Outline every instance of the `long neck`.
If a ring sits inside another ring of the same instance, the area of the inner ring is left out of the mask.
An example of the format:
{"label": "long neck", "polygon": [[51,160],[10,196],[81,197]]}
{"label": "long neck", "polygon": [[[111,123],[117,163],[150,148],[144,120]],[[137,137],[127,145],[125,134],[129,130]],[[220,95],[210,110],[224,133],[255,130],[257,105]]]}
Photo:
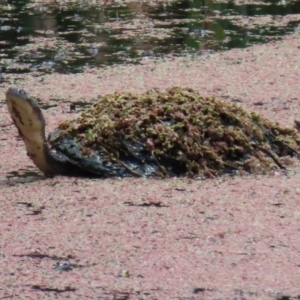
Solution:
{"label": "long neck", "polygon": [[46,123],[42,112],[37,103],[31,99],[18,94],[18,90],[9,90],[6,99],[9,111],[14,123],[18,130],[20,136],[23,140],[27,150],[27,154],[38,168],[46,175],[53,175],[61,172],[61,163],[56,161],[47,145],[45,135],[45,129]]}
{"label": "long neck", "polygon": [[6,94],[6,102],[13,121],[18,130],[20,136],[23,140],[27,150],[27,154],[38,168],[47,176],[51,176],[57,174],[67,174],[80,173],[79,167],[70,163],[68,158],[61,153],[57,153],[50,150],[45,137],[45,129],[46,123],[41,109],[36,101],[32,99],[24,92],[16,88],[10,88]]}
{"label": "long neck", "polygon": [[34,134],[32,131],[29,135],[22,134],[24,133],[19,131],[20,135],[25,143],[27,154],[31,159],[36,166],[46,175],[49,175],[54,173],[53,166],[51,166],[51,162],[50,151],[46,143],[45,139],[46,138],[41,136],[41,133]]}

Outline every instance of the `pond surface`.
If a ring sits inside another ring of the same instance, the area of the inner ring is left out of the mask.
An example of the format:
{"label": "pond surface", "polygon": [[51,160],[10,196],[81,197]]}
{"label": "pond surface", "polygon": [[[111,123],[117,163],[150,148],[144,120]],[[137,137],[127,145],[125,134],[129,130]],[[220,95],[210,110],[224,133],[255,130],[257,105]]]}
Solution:
{"label": "pond surface", "polygon": [[299,32],[300,14],[300,2],[296,1],[290,2],[286,0],[255,2],[251,1],[243,4],[238,4],[234,1],[216,1],[206,0],[155,2],[139,2],[107,4],[102,0],[102,4],[73,3],[59,0],[46,4],[22,0],[6,1],[0,0],[0,42],[0,71],[8,73],[23,73],[35,70],[47,72],[73,73],[82,71],[89,66],[95,66],[99,67],[114,64],[138,63],[150,57],[164,57],[173,55],[200,55],[207,52],[220,51],[238,47],[246,47],[254,44],[267,42],[295,32]]}

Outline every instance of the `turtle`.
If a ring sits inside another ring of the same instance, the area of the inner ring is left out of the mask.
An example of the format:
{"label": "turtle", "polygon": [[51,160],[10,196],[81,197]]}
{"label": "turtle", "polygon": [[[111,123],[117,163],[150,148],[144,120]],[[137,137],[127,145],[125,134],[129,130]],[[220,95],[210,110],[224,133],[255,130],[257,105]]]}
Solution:
{"label": "turtle", "polygon": [[46,138],[45,130],[46,122],[42,111],[37,102],[22,89],[11,87],[6,93],[6,101],[12,120],[25,144],[28,156],[45,176],[65,175],[76,176],[121,177],[135,176],[146,177],[172,177],[185,176],[195,178],[217,177],[225,174],[250,173],[262,173],[275,169],[284,169],[298,158],[300,140],[297,131],[293,128],[284,127],[254,112],[249,112],[236,103],[212,96],[203,96],[200,92],[188,87],[179,86],[162,90],[153,88],[143,93],[126,92],[109,94],[97,100],[87,109],[75,117],[60,123],[55,131]]}

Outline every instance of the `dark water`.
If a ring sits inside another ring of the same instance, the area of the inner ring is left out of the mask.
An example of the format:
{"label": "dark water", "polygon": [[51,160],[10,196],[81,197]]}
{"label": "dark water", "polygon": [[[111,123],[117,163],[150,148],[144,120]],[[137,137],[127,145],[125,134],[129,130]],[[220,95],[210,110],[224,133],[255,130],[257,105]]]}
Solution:
{"label": "dark water", "polygon": [[296,297],[292,296],[283,296],[279,298],[276,299],[279,300],[300,300],[300,296],[294,296]]}
{"label": "dark water", "polygon": [[[7,1],[0,0],[0,14],[1,18],[0,35],[0,71],[10,73],[22,73],[34,70],[42,70],[49,72],[73,73],[82,71],[87,66],[104,66],[114,64],[138,63],[142,60],[151,57],[164,57],[170,55],[200,55],[204,52],[225,50],[233,48],[239,48],[280,38],[297,30],[300,20],[294,16],[300,13],[300,1],[289,2],[285,0],[277,1],[263,1],[261,5],[254,4],[240,5],[235,5],[233,0],[228,3],[217,3],[211,0],[173,1],[168,4],[151,4],[141,3],[118,5],[85,5],[78,4],[58,5],[62,0],[55,1],[50,5],[40,4],[30,8],[27,0]],[[248,21],[248,25],[239,25],[238,20],[245,20],[259,16],[269,16],[270,20],[265,24],[260,24],[253,19]],[[288,15],[294,17],[294,21],[289,21],[280,26],[277,21]]]}

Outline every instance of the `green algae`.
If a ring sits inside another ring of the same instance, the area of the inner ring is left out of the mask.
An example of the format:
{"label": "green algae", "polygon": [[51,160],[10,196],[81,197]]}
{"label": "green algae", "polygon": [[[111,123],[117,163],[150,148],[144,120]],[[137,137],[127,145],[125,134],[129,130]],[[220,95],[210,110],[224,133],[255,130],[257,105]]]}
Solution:
{"label": "green algae", "polygon": [[278,168],[284,168],[293,161],[287,157],[296,157],[299,150],[300,140],[294,129],[283,127],[276,123],[262,117],[257,112],[248,112],[238,105],[221,100],[214,97],[203,97],[200,93],[189,88],[177,87],[162,91],[154,89],[142,94],[138,94],[126,92],[107,95],[101,99],[90,108],[81,114],[79,118],[59,124],[60,135],[56,140],[68,136],[75,140],[81,151],[86,157],[93,156],[96,152],[107,161],[118,162],[122,165],[122,156],[132,156],[138,158],[141,164],[146,163],[147,159],[142,159],[150,156],[157,166],[156,175],[174,175],[171,170],[170,163],[181,165],[181,171],[177,175],[214,177],[229,172],[245,171],[252,173],[261,173]]}

